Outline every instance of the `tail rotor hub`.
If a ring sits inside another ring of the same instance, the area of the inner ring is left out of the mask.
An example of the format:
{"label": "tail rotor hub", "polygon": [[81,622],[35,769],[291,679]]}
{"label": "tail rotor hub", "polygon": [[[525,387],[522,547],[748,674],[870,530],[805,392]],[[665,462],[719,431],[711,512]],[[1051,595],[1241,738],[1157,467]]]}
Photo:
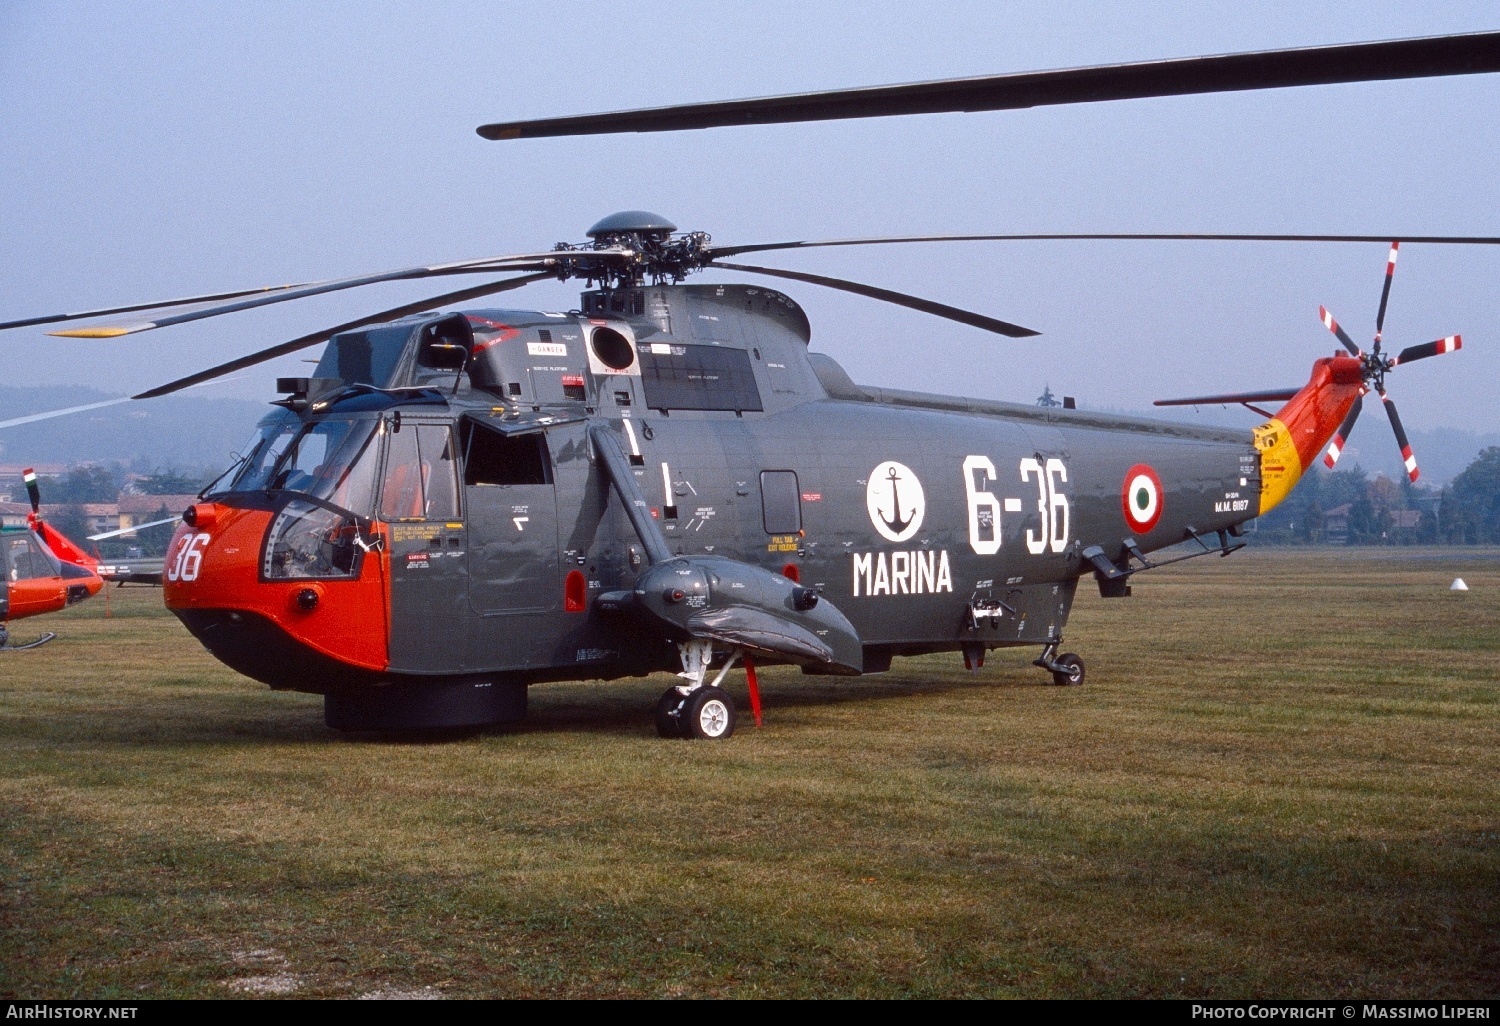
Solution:
{"label": "tail rotor hub", "polygon": [[1411,482],[1415,482],[1420,475],[1417,463],[1393,401],[1386,391],[1386,377],[1397,365],[1457,350],[1462,347],[1462,336],[1455,335],[1420,345],[1409,346],[1391,357],[1382,352],[1383,328],[1400,242],[1392,242],[1377,315],[1372,348],[1368,353],[1357,346],[1326,308],[1320,308],[1320,316],[1325,326],[1362,365],[1362,378],[1365,388],[1351,409],[1328,449],[1323,461],[1330,469],[1335,465],[1359,415],[1363,394],[1371,390],[1378,394],[1384,407],[1401,451],[1404,466]]}

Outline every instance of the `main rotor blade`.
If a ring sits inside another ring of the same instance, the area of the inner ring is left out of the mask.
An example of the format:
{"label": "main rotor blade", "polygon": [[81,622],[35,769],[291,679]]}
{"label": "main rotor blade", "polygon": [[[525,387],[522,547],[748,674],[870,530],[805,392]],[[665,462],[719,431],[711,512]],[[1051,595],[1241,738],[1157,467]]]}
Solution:
{"label": "main rotor blade", "polygon": [[930,113],[985,111],[1101,101],[1494,72],[1500,70],[1500,32],[1478,33],[1263,51],[942,80],[725,101],[704,102],[598,114],[485,124],[476,131],[489,140],[685,130],[738,125],[802,122]]}
{"label": "main rotor blade", "polygon": [[1462,348],[1462,335],[1453,335],[1436,341],[1404,348],[1392,362],[1392,366],[1407,363],[1437,355],[1453,352]]}
{"label": "main rotor blade", "polygon": [[1363,392],[1357,398],[1349,413],[1331,441],[1325,453],[1324,462],[1329,469],[1333,469],[1340,457],[1362,409]]}
{"label": "main rotor blade", "polygon": [[1361,350],[1353,341],[1325,307],[1320,305],[1320,318],[1323,324],[1333,333],[1352,355],[1359,358],[1363,355]]}
{"label": "main rotor blade", "polygon": [[[376,283],[460,274],[478,274],[512,270],[533,270],[548,266],[559,258],[556,252],[489,258],[389,271],[284,288],[264,294],[265,290],[254,290],[255,297],[135,324],[98,326],[49,332],[55,336],[80,338],[111,338],[222,315],[254,308]],[[589,251],[590,256],[613,256],[615,251]],[[183,299],[178,305],[196,301]]]}
{"label": "main rotor blade", "polygon": [[1038,331],[952,306],[898,292],[841,279],[775,268],[723,263],[713,263],[711,267],[796,280],[868,297],[944,318],[1010,337],[1027,337],[1039,335]]}
{"label": "main rotor blade", "polygon": [[1399,248],[1399,241],[1392,241],[1377,315],[1375,334],[1375,340],[1378,344],[1382,336],[1384,320]]}
{"label": "main rotor blade", "polygon": [[328,341],[333,335],[368,325],[421,312],[448,304],[515,289],[552,276],[551,272],[541,272],[440,295],[383,311],[274,346],[173,381],[130,397],[134,399],[146,399],[168,394],[214,378]]}
{"label": "main rotor blade", "polygon": [[1386,393],[1381,392],[1381,398],[1402,454],[1404,466],[1412,483],[1417,481],[1420,475],[1416,459],[1396,410],[1395,404]]}
{"label": "main rotor blade", "polygon": [[1300,389],[1295,387],[1280,389],[1276,389],[1234,394],[1226,394],[1174,399],[1158,400],[1153,402],[1153,406],[1187,406],[1263,402],[1285,402],[1295,396]]}
{"label": "main rotor blade", "polygon": [[[742,255],[747,253],[812,248],[924,243],[1033,241],[1208,241],[1318,243],[1385,243],[1391,235],[1227,233],[1013,233],[1004,234],[900,236],[808,241],[804,240],[730,246],[711,247],[708,252],[712,258]],[[1409,243],[1457,245],[1500,245],[1500,236],[1423,236],[1407,235],[1402,240]]]}
{"label": "main rotor blade", "polygon": [[299,283],[255,288],[148,303],[140,303],[81,312],[45,315],[4,322],[0,322],[0,330],[97,317],[155,309],[164,309],[187,305],[236,299],[241,297],[301,288],[314,283]]}

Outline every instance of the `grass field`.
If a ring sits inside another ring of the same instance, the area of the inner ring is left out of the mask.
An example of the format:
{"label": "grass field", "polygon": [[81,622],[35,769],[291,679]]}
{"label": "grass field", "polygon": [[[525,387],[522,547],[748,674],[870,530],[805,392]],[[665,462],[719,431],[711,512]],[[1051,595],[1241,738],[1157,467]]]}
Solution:
{"label": "grass field", "polygon": [[[538,686],[522,727],[442,741],[348,739],[323,727],[320,698],[272,693],[216,664],[162,608],[155,590],[117,591],[56,617],[16,625],[21,636],[47,626],[63,636],[44,650],[0,655],[0,995],[34,997],[433,994],[449,996],[1498,996],[1500,985],[1500,553],[1255,551],[1194,561],[1138,579],[1134,599],[1105,602],[1081,590],[1066,646],[1089,660],[1084,688],[1052,688],[1024,649],[994,653],[979,675],[966,675],[957,656],[898,661],[892,673],[851,680],[765,671],[766,726],[719,744],[659,741],[650,717],[665,681]],[[1471,592],[1446,590],[1462,574]]]}

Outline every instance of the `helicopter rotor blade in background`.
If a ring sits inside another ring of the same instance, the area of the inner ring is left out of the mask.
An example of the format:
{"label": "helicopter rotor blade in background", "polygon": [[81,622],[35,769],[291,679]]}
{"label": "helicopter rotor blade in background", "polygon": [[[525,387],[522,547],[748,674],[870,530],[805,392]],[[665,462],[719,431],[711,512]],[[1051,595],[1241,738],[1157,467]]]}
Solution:
{"label": "helicopter rotor blade in background", "polygon": [[333,335],[382,321],[395,319],[450,304],[515,289],[553,276],[552,272],[544,271],[432,297],[375,313],[274,346],[170,382],[130,397],[134,399],[147,399],[169,394],[202,382],[328,341]]}
{"label": "helicopter rotor blade in background", "polygon": [[1411,481],[1415,483],[1420,475],[1416,459],[1396,410],[1395,404],[1383,390],[1380,395],[1397,441],[1401,451],[1404,467]]}
{"label": "helicopter rotor blade in background", "polygon": [[1362,410],[1363,398],[1363,393],[1361,393],[1328,446],[1324,458],[1324,463],[1330,470],[1334,468],[1341,455]]}
{"label": "helicopter rotor blade in background", "polygon": [[179,515],[167,518],[130,526],[98,534],[88,535],[86,541],[100,541],[131,534],[150,528],[177,522],[181,519]]}
{"label": "helicopter rotor blade in background", "polygon": [[[746,253],[815,248],[924,243],[1032,241],[1201,241],[1316,243],[1385,243],[1392,235],[1224,233],[1013,233],[1007,234],[897,236],[826,240],[806,240],[710,247],[710,258],[742,255]],[[1404,242],[1449,245],[1500,245],[1500,236],[1404,236]]]}
{"label": "helicopter rotor blade in background", "polygon": [[1021,109],[1040,106],[1357,82],[1500,72],[1500,32],[1477,33],[1251,52],[943,80],[724,101],[703,102],[607,113],[495,123],[478,127],[478,135],[491,140],[686,130],[728,126],[834,120],[901,115]]}
{"label": "helicopter rotor blade in background", "polygon": [[1449,353],[1461,349],[1463,344],[1461,335],[1453,335],[1431,342],[1408,347],[1402,350],[1392,361],[1392,366],[1408,363],[1433,356]]}
{"label": "helicopter rotor blade in background", "polygon": [[1339,340],[1354,357],[1363,357],[1362,350],[1358,347],[1326,308],[1320,305],[1320,320]]}
{"label": "helicopter rotor blade in background", "polygon": [[1029,337],[1039,335],[1038,331],[969,311],[910,295],[841,279],[781,269],[739,264],[713,263],[711,267],[800,281],[871,298],[944,318],[1010,337]]}
{"label": "helicopter rotor blade in background", "polygon": [[1380,300],[1377,315],[1374,341],[1378,345],[1382,337],[1384,321],[1399,248],[1399,241],[1392,241]]}

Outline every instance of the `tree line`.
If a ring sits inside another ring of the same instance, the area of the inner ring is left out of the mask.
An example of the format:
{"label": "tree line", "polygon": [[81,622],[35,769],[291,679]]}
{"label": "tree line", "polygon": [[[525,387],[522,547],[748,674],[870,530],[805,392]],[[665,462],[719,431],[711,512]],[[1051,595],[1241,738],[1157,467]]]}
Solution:
{"label": "tree line", "polygon": [[1255,529],[1260,540],[1292,544],[1410,545],[1415,544],[1479,545],[1500,544],[1500,447],[1488,447],[1450,483],[1439,490],[1379,475],[1372,479],[1360,466],[1329,472],[1318,466],[1302,480],[1283,503],[1257,521]]}

